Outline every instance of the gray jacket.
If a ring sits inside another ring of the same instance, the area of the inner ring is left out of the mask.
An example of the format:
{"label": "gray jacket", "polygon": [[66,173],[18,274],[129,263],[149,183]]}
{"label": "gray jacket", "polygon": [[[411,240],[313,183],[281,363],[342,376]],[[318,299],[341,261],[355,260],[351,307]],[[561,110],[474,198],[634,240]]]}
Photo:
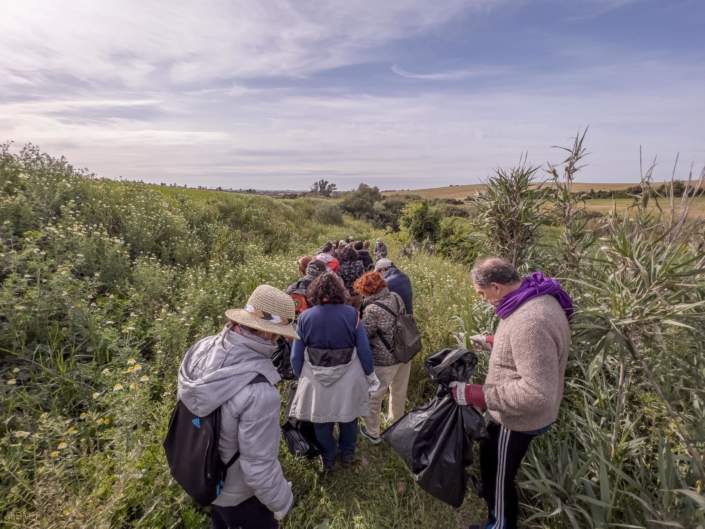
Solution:
{"label": "gray jacket", "polygon": [[[221,431],[219,446],[221,460],[228,461],[238,449],[241,457],[229,468],[222,492],[213,503],[220,506],[236,506],[254,495],[273,512],[285,510],[292,500],[292,492],[283,474],[278,458],[281,431],[279,424],[280,402],[279,393],[274,386],[280,378],[270,359],[277,347],[252,335],[245,336],[232,331],[226,326],[220,334],[204,338],[191,347],[183,359],[178,376],[178,397],[192,413],[203,417],[221,406]],[[261,373],[269,382],[249,383]]]}

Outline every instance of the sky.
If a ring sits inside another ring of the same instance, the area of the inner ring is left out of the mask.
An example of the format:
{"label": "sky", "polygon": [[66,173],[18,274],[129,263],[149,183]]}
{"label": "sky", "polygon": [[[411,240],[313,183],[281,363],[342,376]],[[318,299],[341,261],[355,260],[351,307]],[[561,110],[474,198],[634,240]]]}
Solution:
{"label": "sky", "polygon": [[562,161],[562,152],[554,147],[568,145],[577,132],[589,126],[587,163],[578,180],[590,182],[638,182],[640,148],[646,161],[657,157],[656,179],[670,178],[676,154],[681,157],[677,175],[685,178],[692,163],[699,169],[705,162],[705,3],[701,0],[317,0],[203,0],[199,1],[89,0],[0,0],[0,141],[28,142],[105,177],[213,187],[304,190],[321,177],[336,183],[339,189],[350,189],[363,182],[385,189],[407,189],[482,182],[499,167],[514,166],[525,152],[533,165]]}

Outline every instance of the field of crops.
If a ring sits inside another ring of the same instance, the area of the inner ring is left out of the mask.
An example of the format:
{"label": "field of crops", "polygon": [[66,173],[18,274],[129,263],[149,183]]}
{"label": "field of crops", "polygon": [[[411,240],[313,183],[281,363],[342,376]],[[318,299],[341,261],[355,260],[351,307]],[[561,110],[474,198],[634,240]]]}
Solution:
{"label": "field of crops", "polygon": [[[328,240],[352,234],[361,239],[383,235],[362,221],[319,222],[327,201],[307,199],[285,200],[115,182],[81,175],[62,160],[53,160],[32,147],[13,155],[5,146],[0,153],[0,501],[0,527],[61,528],[205,528],[206,517],[171,479],[160,446],[175,397],[176,373],[183,353],[195,339],[219,331],[225,308],[242,306],[252,288],[263,281],[282,288],[296,277],[295,258]],[[561,277],[578,305],[564,405],[557,425],[534,445],[521,474],[526,527],[679,527],[691,529],[705,524],[702,456],[705,445],[705,275],[702,226],[692,224],[670,233],[657,218],[648,216],[604,218],[584,242],[558,224],[543,228],[529,244],[521,270],[539,266]],[[310,462],[292,459],[282,446],[282,462],[298,501],[283,527],[300,529],[456,528],[485,517],[481,502],[470,492],[461,510],[453,510],[420,491],[400,461],[384,446],[370,447],[361,439],[358,465],[322,480]],[[422,356],[465,339],[466,333],[490,332],[496,322],[491,312],[474,299],[465,266],[409,245],[410,234],[384,235],[399,266],[413,278],[416,314],[424,335],[424,352],[414,362],[409,405],[424,402],[434,391],[421,369]],[[495,251],[491,243],[502,238],[497,226],[478,224],[480,251]],[[575,266],[565,253],[584,256]],[[491,223],[491,208],[481,218]],[[487,362],[481,359],[480,380]]]}

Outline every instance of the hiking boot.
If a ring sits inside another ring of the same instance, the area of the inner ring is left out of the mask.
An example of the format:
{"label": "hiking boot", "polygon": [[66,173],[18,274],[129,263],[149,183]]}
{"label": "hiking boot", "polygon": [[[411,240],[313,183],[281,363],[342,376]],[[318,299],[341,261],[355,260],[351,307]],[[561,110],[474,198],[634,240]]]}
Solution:
{"label": "hiking boot", "polygon": [[364,426],[361,426],[360,431],[361,435],[370,442],[375,445],[381,443],[382,439],[378,436],[374,436],[369,433]]}

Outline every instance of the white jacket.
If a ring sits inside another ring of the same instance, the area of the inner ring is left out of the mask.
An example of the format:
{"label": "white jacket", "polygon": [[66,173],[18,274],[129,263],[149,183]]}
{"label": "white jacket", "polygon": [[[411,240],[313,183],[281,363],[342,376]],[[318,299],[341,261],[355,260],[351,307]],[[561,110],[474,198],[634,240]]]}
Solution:
{"label": "white jacket", "polygon": [[[238,450],[241,456],[229,469],[221,493],[212,504],[220,506],[236,506],[254,495],[273,512],[285,510],[293,502],[291,489],[284,477],[278,458],[281,432],[279,423],[280,409],[280,396],[274,385],[280,378],[270,359],[277,346],[250,336],[243,336],[225,327],[220,334],[202,339],[190,348],[183,359],[178,378],[178,397],[191,412],[202,417],[221,407],[221,431],[219,445],[221,459],[226,463]],[[269,382],[250,383],[261,373]]]}

